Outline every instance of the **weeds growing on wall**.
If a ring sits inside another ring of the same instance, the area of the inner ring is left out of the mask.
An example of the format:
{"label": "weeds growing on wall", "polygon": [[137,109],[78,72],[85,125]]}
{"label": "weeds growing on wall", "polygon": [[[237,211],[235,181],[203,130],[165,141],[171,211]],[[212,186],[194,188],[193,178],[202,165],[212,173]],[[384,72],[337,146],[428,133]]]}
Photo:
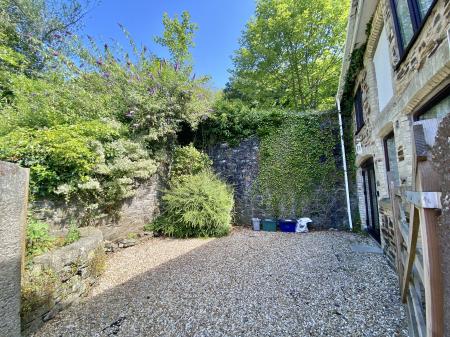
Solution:
{"label": "weeds growing on wall", "polygon": [[54,247],[56,242],[56,238],[50,234],[48,224],[45,223],[31,217],[29,217],[26,230],[26,255],[27,259],[31,259],[33,257],[44,253],[48,251]]}
{"label": "weeds growing on wall", "polygon": [[56,289],[60,282],[59,278],[53,270],[49,269],[42,270],[26,270],[22,278],[21,297],[21,317],[25,320],[30,313],[39,308],[50,306]]}

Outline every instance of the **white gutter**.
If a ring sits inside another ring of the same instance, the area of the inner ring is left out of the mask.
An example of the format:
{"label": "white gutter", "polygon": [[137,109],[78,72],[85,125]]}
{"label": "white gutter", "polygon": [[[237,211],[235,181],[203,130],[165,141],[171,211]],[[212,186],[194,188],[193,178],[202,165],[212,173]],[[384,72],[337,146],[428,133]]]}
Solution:
{"label": "white gutter", "polygon": [[345,184],[346,200],[349,225],[350,230],[353,230],[353,227],[351,211],[350,197],[348,177],[348,172],[347,168],[345,148],[344,141],[343,132],[343,128],[341,112],[340,100],[338,96],[336,96],[336,104],[338,112],[340,135],[341,146],[343,165]]}

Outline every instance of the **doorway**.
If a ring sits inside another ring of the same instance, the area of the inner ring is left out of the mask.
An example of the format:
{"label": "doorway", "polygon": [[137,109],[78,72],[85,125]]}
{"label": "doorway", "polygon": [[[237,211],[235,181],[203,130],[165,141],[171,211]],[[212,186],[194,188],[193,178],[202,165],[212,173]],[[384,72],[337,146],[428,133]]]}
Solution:
{"label": "doorway", "polygon": [[376,181],[374,165],[373,161],[374,160],[370,159],[362,165],[362,171],[364,192],[366,215],[366,219],[367,231],[373,238],[379,242],[381,242],[380,235],[380,229],[378,213],[378,199],[376,185]]}

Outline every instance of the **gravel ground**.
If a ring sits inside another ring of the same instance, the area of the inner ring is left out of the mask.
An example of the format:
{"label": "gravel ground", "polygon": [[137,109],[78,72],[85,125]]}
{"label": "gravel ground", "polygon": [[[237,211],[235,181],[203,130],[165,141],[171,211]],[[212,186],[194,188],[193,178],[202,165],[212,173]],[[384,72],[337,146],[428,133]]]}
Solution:
{"label": "gravel ground", "polygon": [[356,244],[374,244],[370,239],[344,232],[316,232],[302,234],[253,232],[249,230],[237,230],[229,237],[213,240],[185,240],[153,239],[110,256],[108,270],[90,296],[81,303],[61,313],[38,331],[35,337],[64,336],[228,336],[344,336],[407,336],[405,314],[400,303],[395,274],[381,254],[354,253],[349,246]]}

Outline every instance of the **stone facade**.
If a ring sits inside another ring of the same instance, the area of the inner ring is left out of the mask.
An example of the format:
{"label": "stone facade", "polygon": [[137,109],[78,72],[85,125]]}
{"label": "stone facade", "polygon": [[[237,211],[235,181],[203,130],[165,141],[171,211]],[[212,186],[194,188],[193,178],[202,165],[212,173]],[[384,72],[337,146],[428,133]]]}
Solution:
{"label": "stone facade", "polygon": [[241,142],[238,146],[232,147],[225,143],[209,148],[208,153],[213,162],[213,168],[219,175],[223,179],[234,188],[235,206],[234,211],[235,215],[234,222],[240,225],[250,225],[252,217],[264,217],[266,212],[259,206],[253,192],[253,186],[258,174],[258,164],[259,142],[258,138],[253,137]]}
{"label": "stone facade", "polygon": [[[413,150],[412,143],[413,115],[449,83],[450,73],[449,43],[447,37],[450,19],[450,0],[441,0],[437,1],[412,45],[405,55],[401,58],[394,26],[393,15],[389,0],[378,1],[373,14],[370,34],[367,38],[367,46],[364,58],[364,68],[358,76],[355,91],[361,87],[363,103],[363,112],[365,124],[355,136],[355,143],[360,150],[356,156],[358,196],[362,227],[366,229],[366,206],[362,175],[362,164],[369,159],[373,159],[376,179],[376,192],[378,199],[378,214],[381,233],[381,243],[387,255],[393,263],[395,259],[395,238],[392,223],[392,212],[389,208],[389,187],[384,144],[384,138],[393,131],[394,135],[399,176],[399,187],[408,188],[412,183],[412,167]],[[392,73],[393,97],[382,110],[379,106],[377,78],[374,63],[374,58],[383,27],[386,31],[389,44],[390,65]]]}
{"label": "stone facade", "polygon": [[[67,246],[48,252],[33,259],[33,264],[28,273],[33,291],[27,292],[27,285],[24,281],[24,289],[22,315],[22,332],[27,335],[39,328],[45,322],[51,319],[58,313],[79,300],[86,295],[102,271],[105,261],[103,241],[103,236],[100,230],[92,228],[81,228],[81,239]],[[52,285],[48,288],[43,285],[44,289],[34,288],[41,282]],[[36,278],[50,277],[48,281],[37,281]],[[44,297],[42,301],[36,300],[40,296]]]}
{"label": "stone facade", "polygon": [[[263,200],[259,195],[255,193],[253,187],[258,176],[259,160],[259,141],[257,137],[253,137],[242,141],[239,145],[233,147],[228,144],[224,143],[215,146],[209,149],[208,153],[213,162],[213,167],[216,173],[229,184],[234,187],[235,206],[234,210],[235,214],[234,223],[240,225],[251,225],[251,217],[266,218],[272,218],[273,214],[263,206]],[[321,229],[336,228],[347,229],[348,225],[344,186],[342,181],[342,184],[334,188],[332,192],[321,192],[320,185],[315,193],[316,197],[312,201],[301,210],[294,211],[302,216],[310,217],[313,221],[309,228],[316,229]],[[341,162],[340,156],[336,161]]]}
{"label": "stone facade", "polygon": [[[91,225],[97,226],[103,233],[106,240],[114,241],[123,237],[128,233],[142,231],[143,226],[155,219],[159,212],[159,204],[161,184],[161,179],[158,175],[154,175],[148,182],[142,184],[138,187],[134,196],[124,201],[118,213],[118,217],[105,217],[95,220]],[[51,200],[38,200],[33,203],[32,208],[35,217],[49,224],[52,230],[58,230],[62,228],[67,227],[72,219],[78,219],[84,211],[83,208],[75,204],[71,204],[67,205],[63,200],[59,201]]]}
{"label": "stone facade", "polygon": [[15,164],[0,162],[0,237],[2,241],[0,247],[0,336],[5,337],[15,337],[20,336],[20,288],[22,268],[22,259],[25,246],[25,229],[27,212],[28,192],[29,170],[22,168]]}

